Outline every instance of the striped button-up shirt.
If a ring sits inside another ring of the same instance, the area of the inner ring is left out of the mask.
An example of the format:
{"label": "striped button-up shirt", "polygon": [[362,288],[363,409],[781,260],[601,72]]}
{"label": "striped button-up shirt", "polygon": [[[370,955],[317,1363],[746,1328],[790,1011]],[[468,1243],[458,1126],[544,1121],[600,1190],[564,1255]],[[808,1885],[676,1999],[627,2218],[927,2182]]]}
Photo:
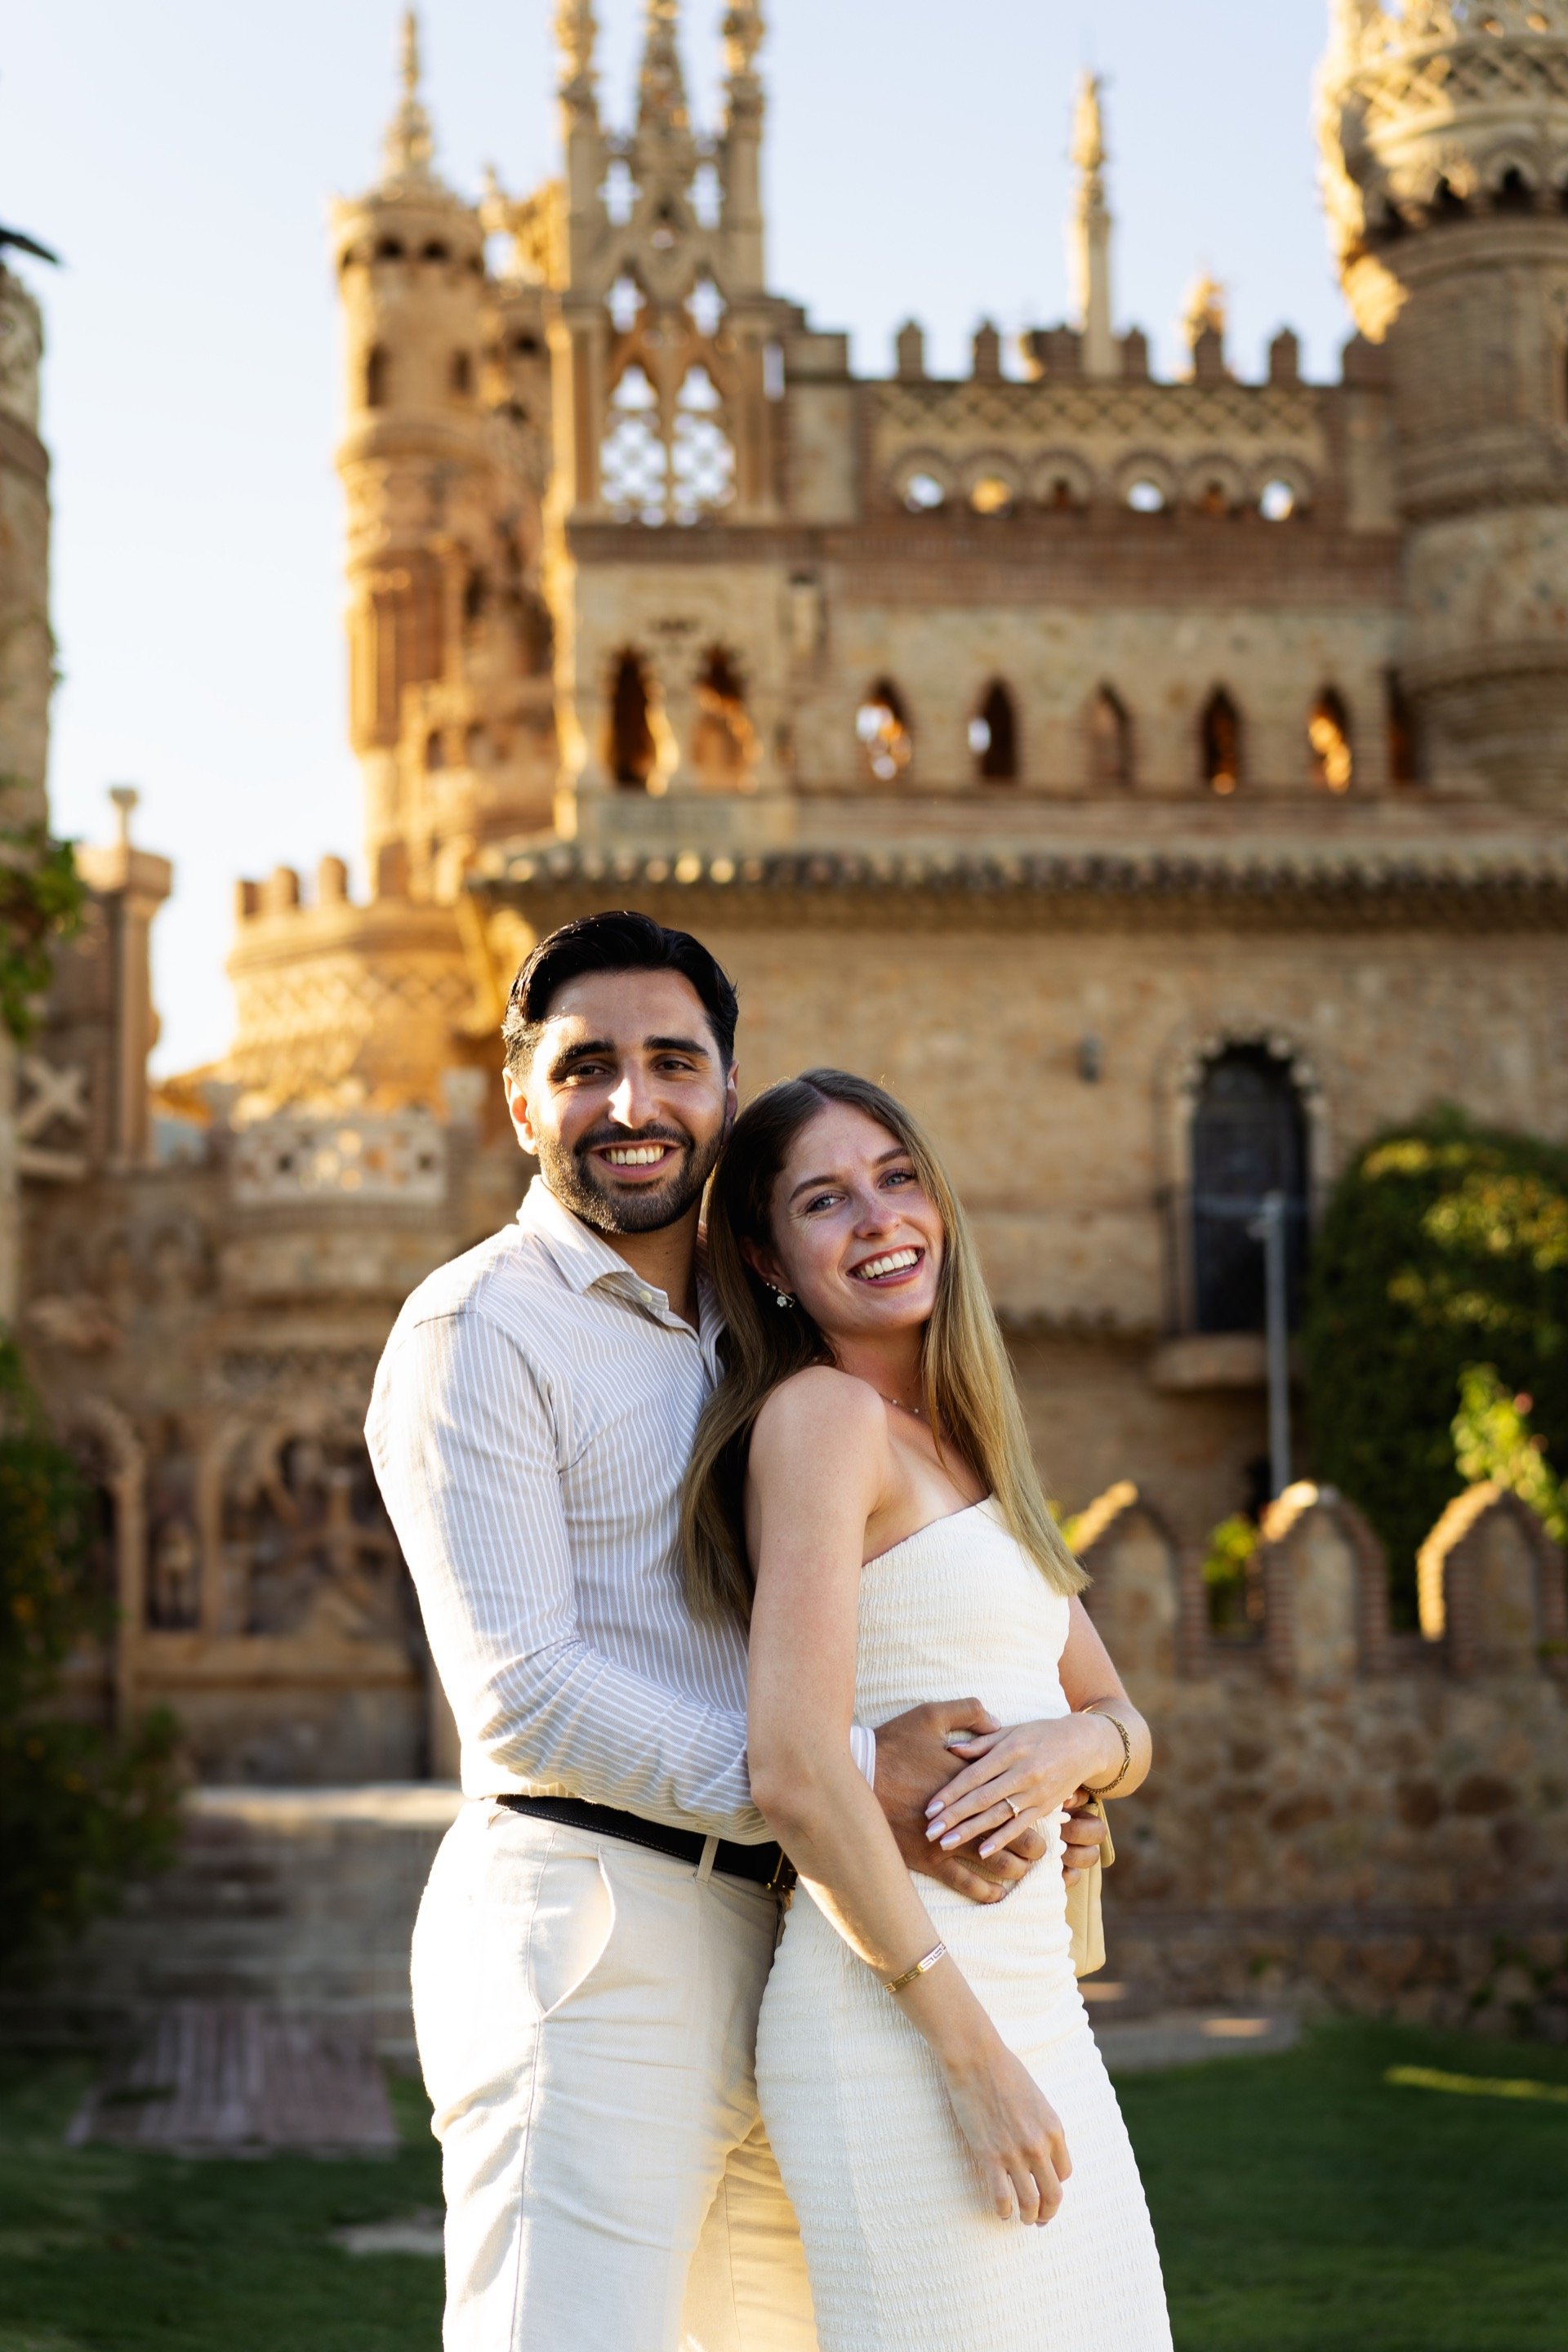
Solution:
{"label": "striped button-up shirt", "polygon": [[429,1276],[405,1304],[378,1369],[365,1432],[384,1497],[417,1590],[432,1654],[459,1729],[465,1793],[565,1794],[751,1843],[769,1835],[750,1798],[745,1759],[746,1657],[739,1627],[694,1620],[684,1600],[678,1559],[678,1497],[700,1413],[718,1376],[719,1318],[710,1290],[700,1283],[700,1328],[692,1329],[608,1244],[567,1211],[536,1177],[513,1224]]}

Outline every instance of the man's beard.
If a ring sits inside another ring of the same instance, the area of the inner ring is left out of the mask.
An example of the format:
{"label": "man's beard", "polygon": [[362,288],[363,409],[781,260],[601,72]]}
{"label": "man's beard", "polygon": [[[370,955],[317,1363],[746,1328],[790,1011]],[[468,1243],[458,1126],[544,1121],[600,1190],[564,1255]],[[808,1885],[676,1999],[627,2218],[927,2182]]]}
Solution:
{"label": "man's beard", "polygon": [[[564,1148],[552,1139],[539,1139],[539,1164],[548,1190],[589,1228],[605,1234],[631,1235],[662,1230],[677,1223],[699,1202],[725,1141],[722,1129],[701,1147],[682,1129],[655,1124],[635,1133],[607,1128],[592,1130],[573,1148]],[[680,1155],[662,1182],[612,1192],[602,1181],[594,1152],[606,1144],[629,1147],[649,1142],[667,1142],[679,1147]]]}

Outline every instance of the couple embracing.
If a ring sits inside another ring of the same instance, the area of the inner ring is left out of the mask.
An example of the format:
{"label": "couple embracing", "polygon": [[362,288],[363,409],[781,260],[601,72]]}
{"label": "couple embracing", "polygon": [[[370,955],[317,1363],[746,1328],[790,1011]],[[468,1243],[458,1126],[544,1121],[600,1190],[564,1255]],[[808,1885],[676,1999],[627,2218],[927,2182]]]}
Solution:
{"label": "couple embracing", "polygon": [[507,1097],[520,1139],[540,1166],[514,1224],[431,1276],[405,1305],[378,1372],[367,1435],[460,1734],[465,1805],[437,1858],[414,1937],[414,2011],[447,2189],[447,2352],[1170,2352],[1158,2261],[1134,2159],[1074,1979],[1063,1871],[1099,1834],[1067,1811],[1085,1790],[1125,1796],[1148,1770],[1149,1736],[1077,1596],[1082,1577],[1049,1517],[963,1215],[929,1142],[901,1106],[868,1080],[822,1069],[769,1088],[736,1118],[735,992],[700,942],[632,913],[573,922],[539,943],[516,978],[505,1023]]}

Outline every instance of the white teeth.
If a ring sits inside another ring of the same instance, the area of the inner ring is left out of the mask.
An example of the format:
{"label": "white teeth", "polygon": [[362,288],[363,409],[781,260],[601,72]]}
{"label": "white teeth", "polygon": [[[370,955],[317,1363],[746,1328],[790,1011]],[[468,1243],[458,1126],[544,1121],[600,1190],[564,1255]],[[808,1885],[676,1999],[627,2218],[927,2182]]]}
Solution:
{"label": "white teeth", "polygon": [[611,1164],[630,1167],[654,1164],[663,1157],[667,1147],[660,1144],[611,1149],[605,1155]]}
{"label": "white teeth", "polygon": [[905,1270],[918,1263],[919,1252],[911,1247],[889,1253],[862,1265],[855,1270],[857,1278],[870,1279],[896,1271]]}

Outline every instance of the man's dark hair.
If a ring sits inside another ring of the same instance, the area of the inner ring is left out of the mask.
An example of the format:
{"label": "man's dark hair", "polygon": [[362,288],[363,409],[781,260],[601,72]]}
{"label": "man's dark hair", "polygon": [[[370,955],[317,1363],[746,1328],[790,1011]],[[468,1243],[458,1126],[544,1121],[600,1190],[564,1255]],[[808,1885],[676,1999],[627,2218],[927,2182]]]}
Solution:
{"label": "man's dark hair", "polygon": [[515,976],[501,1029],[507,1070],[515,1076],[531,1058],[548,1017],[553,996],[567,982],[593,972],[674,971],[689,982],[702,1003],[726,1070],[732,1060],[739,1008],[734,986],[708,949],[689,933],[665,927],[637,910],[613,910],[563,924],[535,946]]}

